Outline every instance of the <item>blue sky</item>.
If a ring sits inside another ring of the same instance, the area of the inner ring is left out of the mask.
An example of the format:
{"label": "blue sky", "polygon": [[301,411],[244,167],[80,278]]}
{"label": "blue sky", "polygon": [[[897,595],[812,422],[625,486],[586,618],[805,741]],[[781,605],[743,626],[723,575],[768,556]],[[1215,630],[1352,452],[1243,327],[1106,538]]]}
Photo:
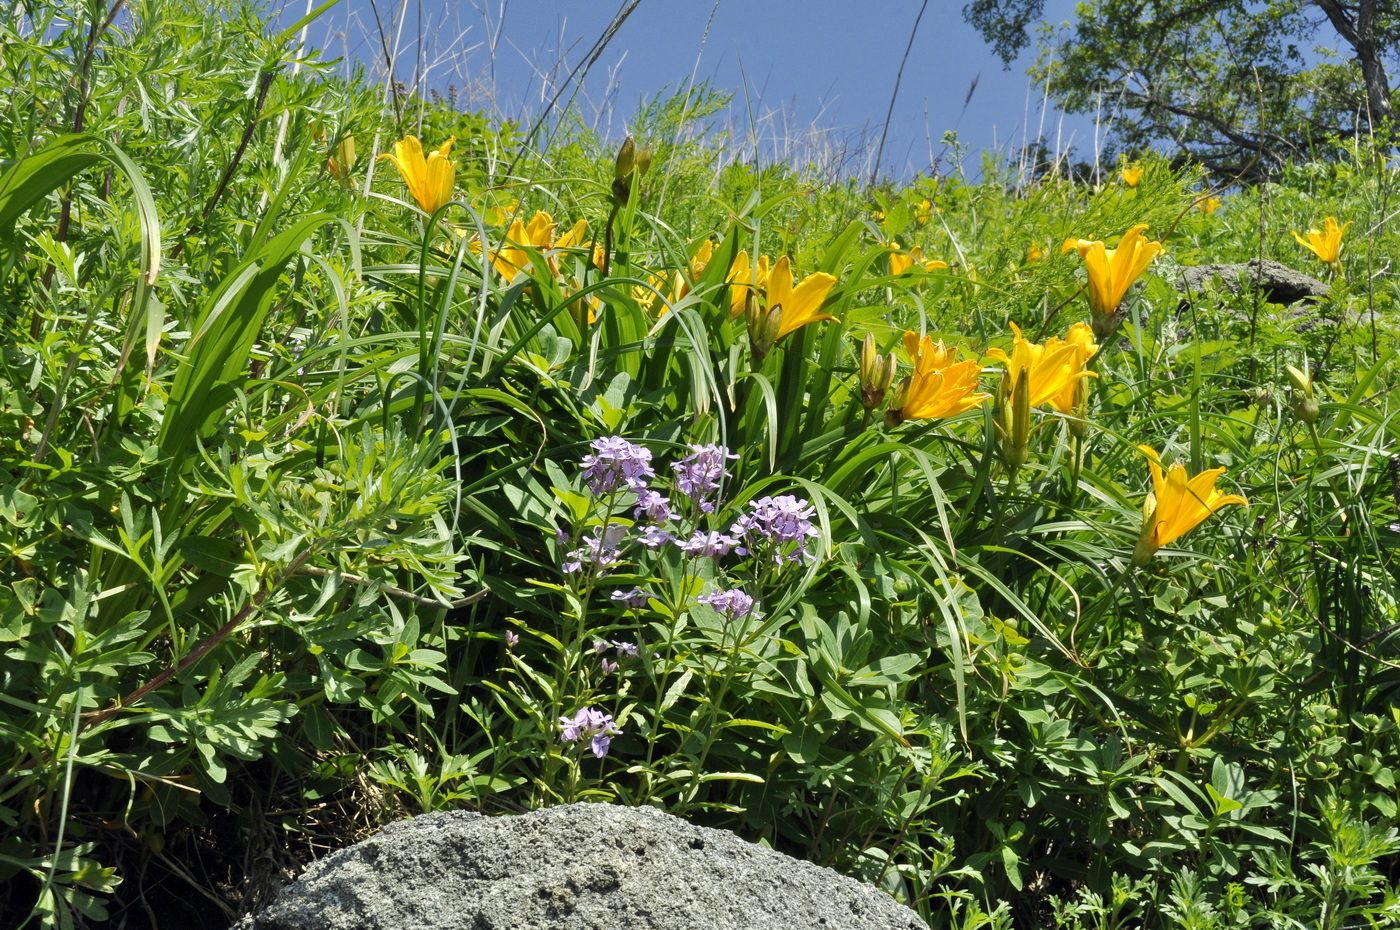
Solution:
{"label": "blue sky", "polygon": [[[668,87],[684,88],[693,76],[735,96],[725,125],[737,136],[757,137],[766,151],[817,151],[859,173],[868,172],[908,36],[920,7],[919,0],[643,0],[594,66],[576,101],[586,120],[615,138],[621,136],[639,101]],[[410,84],[419,73],[429,86],[465,88],[469,100],[513,119],[535,113],[569,68],[580,61],[619,8],[619,0],[372,0],[344,0],[313,29],[312,41],[331,54],[378,64],[384,60],[374,16],[376,6],[392,49],[398,35],[398,79]],[[1014,149],[1042,129],[1051,145],[1074,146],[1080,157],[1090,157],[1095,142],[1092,120],[1039,113],[1044,88],[1032,87],[1024,72],[1032,54],[1006,71],[961,16],[963,0],[930,0],[909,58],[881,162],[885,172],[907,177],[937,161],[946,171],[949,154],[941,140],[952,129],[972,154],[966,167],[976,170],[978,152],[988,148]],[[1046,14],[1055,23],[1073,15],[1073,0],[1049,0]],[[304,0],[285,0],[287,19],[301,14]]]}

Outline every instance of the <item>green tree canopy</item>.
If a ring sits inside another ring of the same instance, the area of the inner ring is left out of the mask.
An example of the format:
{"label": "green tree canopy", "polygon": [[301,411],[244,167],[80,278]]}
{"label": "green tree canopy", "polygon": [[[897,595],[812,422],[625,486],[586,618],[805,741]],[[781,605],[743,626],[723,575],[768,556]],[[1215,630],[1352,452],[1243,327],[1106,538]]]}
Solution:
{"label": "green tree canopy", "polygon": [[[1059,29],[1046,25],[1040,33],[1042,53],[1032,73],[1049,83],[1051,95],[1070,112],[1117,114],[1126,146],[1172,145],[1195,156],[1220,176],[1259,177],[1323,136],[1389,132],[1396,108],[1387,70],[1400,62],[1400,4],[1385,0],[1087,0],[1078,5],[1074,21]],[[1045,11],[1045,0],[970,0],[963,15],[1007,63],[1029,45]]]}

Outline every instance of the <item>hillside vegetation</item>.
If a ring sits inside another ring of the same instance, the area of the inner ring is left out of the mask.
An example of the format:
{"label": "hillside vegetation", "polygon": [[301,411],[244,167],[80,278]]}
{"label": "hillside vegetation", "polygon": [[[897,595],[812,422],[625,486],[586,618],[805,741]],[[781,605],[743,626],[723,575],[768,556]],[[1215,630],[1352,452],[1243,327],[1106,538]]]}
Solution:
{"label": "hillside vegetation", "polygon": [[[257,904],[298,867],[403,815],[454,807],[498,813],[582,800],[656,806],[878,884],[939,928],[1382,928],[1399,920],[1400,404],[1396,397],[1400,170],[1381,148],[1351,141],[1249,188],[1209,189],[1199,168],[1146,155],[1093,179],[1002,166],[872,187],[790,165],[735,164],[703,124],[713,93],[659,101],[640,113],[623,147],[557,113],[548,138],[335,74],[244,6],[147,0],[108,8],[37,0],[0,11],[0,441],[0,927],[213,926]],[[1232,273],[1183,294],[1181,268],[1272,259],[1317,279],[1323,296],[1285,306]]]}

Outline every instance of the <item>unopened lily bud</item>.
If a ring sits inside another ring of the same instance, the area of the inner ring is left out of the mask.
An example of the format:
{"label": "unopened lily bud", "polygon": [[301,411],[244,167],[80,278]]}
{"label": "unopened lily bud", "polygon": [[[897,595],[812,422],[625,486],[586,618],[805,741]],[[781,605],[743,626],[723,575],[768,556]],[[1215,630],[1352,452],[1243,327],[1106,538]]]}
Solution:
{"label": "unopened lily bud", "polygon": [[632,137],[628,136],[620,148],[615,161],[614,179],[612,183],[613,200],[619,207],[629,203],[633,195],[635,184],[651,165],[651,152],[648,147],[638,150]]}
{"label": "unopened lily bud", "polygon": [[766,346],[771,346],[776,343],[781,327],[783,312],[781,305],[772,307],[768,312],[764,322],[763,335],[763,341]]}
{"label": "unopened lily bud", "polygon": [[1157,547],[1152,544],[1153,532],[1156,521],[1157,500],[1155,494],[1149,490],[1142,508],[1143,523],[1139,538],[1136,544],[1130,561],[1134,566],[1141,567],[1149,563]]}
{"label": "unopened lily bud", "polygon": [[1311,395],[1314,389],[1312,380],[1308,374],[1301,370],[1291,365],[1286,364],[1285,367],[1287,377],[1294,390],[1303,393]]}
{"label": "unopened lily bud", "polygon": [[906,420],[903,412],[906,398],[912,380],[909,376],[902,380],[893,397],[889,408],[885,414],[885,424],[891,428],[897,427]]}
{"label": "unopened lily bud", "polygon": [[862,346],[859,374],[860,378],[862,404],[868,409],[874,410],[882,403],[897,371],[897,363],[893,354],[882,355],[878,352],[873,334],[867,334]]}
{"label": "unopened lily bud", "polygon": [[342,182],[348,181],[350,173],[356,160],[356,144],[353,136],[345,136],[339,143],[332,154],[327,160],[326,165],[327,170],[333,177]]}
{"label": "unopened lily bud", "polygon": [[747,325],[751,353],[755,360],[762,360],[776,343],[781,324],[782,310],[779,305],[767,310],[762,308],[751,295],[747,310]]}
{"label": "unopened lily bud", "polygon": [[1031,423],[1030,395],[1027,370],[1022,369],[1013,384],[1009,380],[1009,376],[1003,375],[1002,384],[998,394],[998,407],[996,414],[1002,460],[1012,475],[1027,461]]}
{"label": "unopened lily bud", "polygon": [[1292,410],[1299,420],[1311,426],[1316,423],[1320,415],[1320,408],[1313,381],[1307,373],[1291,365],[1285,365],[1286,374],[1292,388],[1293,396]]}
{"label": "unopened lily bud", "polygon": [[1030,400],[1029,373],[1028,369],[1022,369],[1019,373],[1012,391],[1012,407],[1015,419],[1015,425],[1012,431],[1015,467],[1023,464],[1027,458],[1032,421]]}
{"label": "unopened lily bud", "polygon": [[761,335],[765,317],[764,310],[752,288],[745,287],[742,305],[747,327],[751,335],[756,336]]}
{"label": "unopened lily bud", "polygon": [[620,147],[615,160],[615,166],[614,181],[624,181],[630,178],[635,166],[636,147],[633,138],[629,135]]}
{"label": "unopened lily bud", "polygon": [[863,340],[860,359],[860,375],[863,383],[868,381],[871,373],[879,359],[878,349],[873,334],[867,334]]}
{"label": "unopened lily bud", "polygon": [[1082,441],[1088,433],[1088,410],[1091,379],[1086,377],[1078,380],[1075,387],[1075,393],[1071,416],[1067,421],[1070,433],[1078,440]]}

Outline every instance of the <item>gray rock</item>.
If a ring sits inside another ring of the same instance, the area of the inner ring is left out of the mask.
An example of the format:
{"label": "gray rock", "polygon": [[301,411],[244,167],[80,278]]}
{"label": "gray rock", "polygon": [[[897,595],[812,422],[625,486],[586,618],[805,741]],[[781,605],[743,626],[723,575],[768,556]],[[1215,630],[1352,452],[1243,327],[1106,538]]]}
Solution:
{"label": "gray rock", "polygon": [[237,924],[235,930],[808,930],[928,930],[923,920],[882,892],[830,870],[748,843],[725,831],[698,827],[655,809],[577,803],[518,816],[488,817],[459,812],[435,813],[394,824],[362,842],[321,860],[281,891],[271,906]]}
{"label": "gray rock", "polygon": [[1274,303],[1289,305],[1300,301],[1324,298],[1330,293],[1329,285],[1275,261],[1256,259],[1245,263],[1180,267],[1178,275],[1178,290],[1188,297],[1197,292],[1205,290],[1208,282],[1214,278],[1230,294],[1240,294],[1243,282],[1247,281],[1259,289],[1267,300]]}

